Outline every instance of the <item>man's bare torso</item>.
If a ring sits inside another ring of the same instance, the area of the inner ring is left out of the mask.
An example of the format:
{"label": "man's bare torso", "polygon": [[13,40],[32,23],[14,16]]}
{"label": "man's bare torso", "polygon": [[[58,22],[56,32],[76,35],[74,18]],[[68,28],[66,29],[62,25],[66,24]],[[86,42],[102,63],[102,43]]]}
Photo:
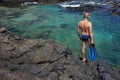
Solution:
{"label": "man's bare torso", "polygon": [[89,31],[90,33],[91,22],[87,21],[88,20],[84,20],[79,22],[79,27],[81,30],[83,35],[90,35]]}

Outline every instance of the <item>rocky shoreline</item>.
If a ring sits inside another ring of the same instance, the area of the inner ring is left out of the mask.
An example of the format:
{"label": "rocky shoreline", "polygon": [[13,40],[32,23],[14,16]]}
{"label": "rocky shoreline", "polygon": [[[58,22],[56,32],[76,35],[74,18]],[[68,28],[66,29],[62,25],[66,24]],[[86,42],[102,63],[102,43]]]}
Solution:
{"label": "rocky shoreline", "polygon": [[120,15],[120,0],[101,0],[98,2],[94,0],[90,0],[86,1],[80,0],[81,1],[77,0],[76,1],[72,0],[74,1],[64,2],[59,5],[64,7],[65,7],[65,8],[70,10],[73,11],[83,11],[81,12],[86,11],[90,12],[89,11],[91,12],[92,11],[105,10],[112,14],[119,15]]}
{"label": "rocky shoreline", "polygon": [[47,41],[40,39],[32,40],[24,39],[17,35],[11,32],[4,28],[0,28],[0,80],[119,80],[120,78],[120,71],[111,67],[111,66],[104,63],[104,61],[99,61],[93,62],[88,60],[87,62],[82,62],[78,57],[74,56],[68,46],[66,46],[59,44],[54,41]]}
{"label": "rocky shoreline", "polygon": [[39,4],[52,3],[56,3],[66,1],[70,1],[68,0],[0,0],[0,5],[5,6],[12,7],[23,6],[34,5]]}
{"label": "rocky shoreline", "polygon": [[[97,10],[104,9],[108,10],[111,14],[120,15],[120,0],[100,0],[100,3],[105,4],[101,6],[102,5],[83,5],[79,7],[75,7],[71,8],[73,7],[69,7],[67,8],[73,11],[93,11]],[[62,2],[73,1],[75,0],[0,0],[0,5],[5,6],[11,7],[15,7],[19,6],[17,7],[21,6],[36,5],[46,4],[47,3],[57,3]],[[79,0],[82,1],[84,0]]]}

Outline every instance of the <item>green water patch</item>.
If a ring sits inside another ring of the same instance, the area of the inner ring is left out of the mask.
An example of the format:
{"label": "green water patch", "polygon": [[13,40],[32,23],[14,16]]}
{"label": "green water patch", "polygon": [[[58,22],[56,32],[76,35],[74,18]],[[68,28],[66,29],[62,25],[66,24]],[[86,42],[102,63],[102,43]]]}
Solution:
{"label": "green water patch", "polygon": [[[25,38],[32,39],[37,39],[41,38],[44,39],[51,39],[56,41],[62,44],[68,45],[71,49],[74,55],[81,56],[81,41],[78,40],[77,31],[78,22],[83,19],[82,14],[82,12],[73,12],[67,11],[67,10],[62,8],[57,5],[41,5],[39,6],[30,6],[26,8],[21,9],[5,10],[4,9],[5,16],[2,16],[0,19],[0,25],[5,27],[14,32]],[[120,58],[119,60],[120,52],[120,42],[119,40],[120,36],[118,35],[120,32],[119,33],[120,28],[117,26],[120,26],[119,19],[116,19],[115,16],[111,17],[110,15],[105,12],[100,11],[98,14],[90,13],[90,20],[93,24],[94,42],[95,40],[96,47],[98,54],[98,61],[99,59],[103,59],[108,63],[114,65],[120,66]],[[87,44],[86,55],[87,57],[88,50],[88,46]],[[0,15],[1,16],[4,13],[0,14]],[[115,21],[114,19],[115,17]]]}

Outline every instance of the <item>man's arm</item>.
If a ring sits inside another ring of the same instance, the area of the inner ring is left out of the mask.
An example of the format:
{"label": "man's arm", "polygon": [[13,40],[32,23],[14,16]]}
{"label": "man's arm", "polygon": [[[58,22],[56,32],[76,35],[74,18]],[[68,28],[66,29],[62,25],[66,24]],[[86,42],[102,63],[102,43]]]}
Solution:
{"label": "man's arm", "polygon": [[79,22],[77,31],[78,35],[78,37],[81,41],[80,34],[80,22]]}
{"label": "man's arm", "polygon": [[90,22],[89,35],[90,33],[90,42],[91,44],[94,43],[93,38],[92,26],[92,23]]}

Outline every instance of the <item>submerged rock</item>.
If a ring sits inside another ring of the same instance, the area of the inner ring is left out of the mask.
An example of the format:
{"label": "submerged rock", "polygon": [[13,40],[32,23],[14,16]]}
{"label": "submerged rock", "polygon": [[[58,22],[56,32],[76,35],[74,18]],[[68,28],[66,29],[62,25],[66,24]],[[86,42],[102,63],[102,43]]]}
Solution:
{"label": "submerged rock", "polygon": [[119,80],[120,78],[120,71],[111,67],[111,66],[105,64],[104,61],[100,61],[92,62],[93,61],[82,62],[78,57],[74,56],[68,46],[64,46],[55,42],[56,41],[48,41],[40,39],[32,40],[24,39],[15,34],[11,33],[11,32],[4,28],[0,28],[0,80],[109,80]]}
{"label": "submerged rock", "polygon": [[74,0],[70,1],[66,2],[67,1],[58,4],[60,5],[60,6],[66,9],[73,11],[83,11],[81,12],[86,11],[90,12],[93,11],[104,10],[108,12],[116,15],[120,15],[120,0],[91,0],[93,1],[89,0],[86,1],[82,0]]}
{"label": "submerged rock", "polygon": [[67,8],[73,11],[93,11],[101,9],[101,7],[96,5],[82,5],[82,6],[74,8],[73,7],[69,7]]}
{"label": "submerged rock", "polygon": [[111,13],[116,15],[120,15],[120,0],[106,0],[103,2],[107,4],[105,5],[108,5],[108,9],[107,10]]}
{"label": "submerged rock", "polygon": [[112,8],[111,10],[112,14],[120,15],[120,0],[114,0],[116,1],[112,1],[112,5],[113,3]]}

